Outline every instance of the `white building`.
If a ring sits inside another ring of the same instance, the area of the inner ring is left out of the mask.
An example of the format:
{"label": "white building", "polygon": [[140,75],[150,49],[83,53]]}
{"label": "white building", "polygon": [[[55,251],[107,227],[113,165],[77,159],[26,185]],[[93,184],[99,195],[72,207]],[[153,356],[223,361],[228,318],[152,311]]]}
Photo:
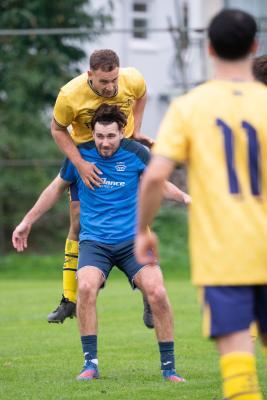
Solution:
{"label": "white building", "polygon": [[[216,12],[225,7],[240,8],[252,13],[259,21],[261,26],[267,29],[267,0],[137,0],[113,0],[114,8],[114,22],[110,32],[89,45],[87,49],[88,54],[99,48],[112,48],[120,56],[121,66],[134,66],[143,74],[147,83],[148,95],[148,102],[145,113],[142,132],[154,137],[156,133],[161,119],[171,97],[209,78],[209,71],[205,47],[205,33],[201,30],[206,27],[209,20]],[[189,31],[189,37],[184,37],[183,42],[177,32],[171,34],[169,30],[170,25],[174,27],[186,28],[186,24]],[[94,0],[96,7],[106,0]],[[180,47],[180,51],[176,51],[177,43]]]}

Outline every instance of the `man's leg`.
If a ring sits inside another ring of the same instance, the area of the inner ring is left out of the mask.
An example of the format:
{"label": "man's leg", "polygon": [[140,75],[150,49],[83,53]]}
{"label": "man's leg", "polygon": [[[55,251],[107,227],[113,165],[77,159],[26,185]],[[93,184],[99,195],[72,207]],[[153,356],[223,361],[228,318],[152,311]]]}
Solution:
{"label": "man's leg", "polygon": [[262,334],[261,337],[262,343],[263,345],[263,349],[265,357],[267,358],[267,334]]}
{"label": "man's leg", "polygon": [[63,323],[67,317],[73,318],[75,316],[76,308],[76,296],[77,286],[76,275],[78,259],[78,239],[80,228],[80,203],[78,197],[77,189],[75,185],[71,185],[69,193],[70,193],[70,227],[68,236],[66,240],[65,249],[65,259],[63,267],[63,295],[60,304],[55,311],[49,314],[47,318],[49,323]]}
{"label": "man's leg", "polygon": [[204,288],[205,295],[204,316],[204,321],[206,318],[206,326],[209,326],[209,336],[215,339],[220,355],[220,361],[221,373],[223,380],[223,391],[225,399],[246,400],[263,400],[259,387],[256,369],[256,362],[254,354],[254,346],[249,329],[252,322],[256,319],[255,310],[255,298],[253,286],[211,286]]}
{"label": "man's leg", "polygon": [[104,281],[103,272],[96,267],[86,266],[78,270],[78,288],[77,311],[77,316],[84,358],[84,366],[81,372],[77,377],[77,380],[90,380],[99,377],[97,365],[98,365],[97,354],[97,325],[96,302],[98,291]]}
{"label": "man's leg", "polygon": [[184,379],[177,374],[175,370],[174,347],[173,322],[171,307],[163,282],[162,274],[160,268],[156,266],[145,266],[134,276],[134,282],[147,298],[152,310],[156,334],[158,341],[161,360],[161,370],[165,379],[173,381],[184,381]]}
{"label": "man's leg", "polygon": [[243,331],[237,332],[229,335],[218,337],[216,341],[221,358],[220,363],[223,380],[223,386],[224,396],[226,399],[230,398],[234,398],[238,400],[258,400],[263,399],[259,388],[256,369],[256,361],[255,356],[253,353],[253,345],[249,329]]}

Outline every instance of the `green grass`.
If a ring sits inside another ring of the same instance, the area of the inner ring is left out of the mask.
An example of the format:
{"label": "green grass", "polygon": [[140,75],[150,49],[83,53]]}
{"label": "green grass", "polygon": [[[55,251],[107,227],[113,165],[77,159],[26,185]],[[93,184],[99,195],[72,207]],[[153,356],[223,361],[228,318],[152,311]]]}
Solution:
{"label": "green grass", "polygon": [[[82,365],[82,356],[78,332],[75,320],[68,320],[62,325],[49,325],[46,321],[46,315],[57,303],[60,290],[60,282],[55,280],[5,280],[0,282],[1,332],[0,355],[0,396],[1,400],[20,399],[54,399],[58,400],[91,399],[160,399],[164,396],[169,399],[190,400],[195,399],[208,400],[221,400],[217,354],[212,343],[201,338],[201,326],[199,308],[197,304],[195,290],[187,280],[173,281],[168,279],[166,283],[173,307],[175,318],[175,333],[177,370],[189,381],[184,384],[173,384],[162,381],[159,371],[159,357],[154,332],[145,328],[141,320],[142,310],[141,295],[137,292],[132,292],[126,280],[119,277],[119,273],[114,273],[104,291],[100,293],[98,304],[99,322],[99,357],[101,380],[92,382],[76,382],[75,377]],[[263,360],[260,356],[260,370],[266,397],[267,389]]]}
{"label": "green grass", "polygon": [[[161,400],[162,398],[180,400],[222,400],[221,385],[218,367],[218,357],[213,343],[201,337],[201,318],[196,298],[196,289],[191,286],[188,279],[188,257],[186,243],[186,214],[184,209],[177,210],[172,208],[163,209],[155,226],[161,237],[161,258],[168,291],[174,311],[175,327],[176,364],[178,372],[187,379],[187,383],[174,384],[162,380],[159,369],[159,354],[154,332],[144,327],[142,320],[142,303],[140,293],[130,289],[127,281],[117,269],[113,271],[105,289],[100,294],[98,302],[99,326],[99,362],[101,379],[93,382],[76,382],[75,378],[82,366],[82,353],[76,320],[68,320],[62,325],[49,325],[46,321],[46,316],[58,303],[61,291],[61,272],[62,254],[41,256],[36,254],[11,254],[1,259],[0,304],[0,400],[20,399],[52,400],[108,399]],[[267,399],[266,370],[263,357],[257,348],[261,383]]]}
{"label": "green grass", "polygon": [[[82,360],[79,338],[75,321],[68,320],[64,325],[48,325],[45,320],[47,312],[52,309],[58,300],[56,296],[60,288],[56,281],[14,281],[8,280],[0,283],[1,301],[1,367],[0,372],[1,386],[0,399],[7,399],[78,399],[89,398],[126,399],[159,399],[167,394],[169,398],[175,398],[179,393],[179,399],[212,398],[219,390],[218,375],[213,372],[217,368],[215,354],[207,343],[199,340],[199,319],[193,290],[188,282],[168,282],[176,316],[176,335],[177,369],[189,380],[186,385],[172,385],[162,381],[159,372],[158,351],[153,331],[146,330],[141,320],[142,309],[140,293],[131,291],[126,281],[114,277],[100,294],[98,307],[99,317],[99,354],[100,370],[102,377],[100,381],[88,383],[75,383],[75,376],[81,368]],[[205,368],[202,367],[205,359]]]}

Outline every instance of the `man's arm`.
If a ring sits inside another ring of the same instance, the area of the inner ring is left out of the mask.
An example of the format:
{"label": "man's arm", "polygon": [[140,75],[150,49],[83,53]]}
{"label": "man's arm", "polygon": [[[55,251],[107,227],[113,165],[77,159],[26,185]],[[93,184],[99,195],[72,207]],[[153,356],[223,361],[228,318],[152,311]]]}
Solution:
{"label": "man's arm", "polygon": [[77,169],[85,185],[92,189],[94,185],[98,187],[101,185],[102,181],[98,175],[103,173],[93,164],[86,161],[82,158],[67,129],[58,125],[53,117],[51,124],[51,133],[55,141],[59,148],[67,157]]}
{"label": "man's arm", "polygon": [[150,148],[154,143],[153,139],[152,139],[146,135],[141,134],[141,126],[145,107],[147,99],[147,94],[145,93],[142,97],[136,100],[135,103],[133,110],[134,120],[134,126],[133,137],[135,140],[140,142]]}
{"label": "man's arm", "polygon": [[33,224],[43,215],[51,208],[56,204],[62,194],[69,185],[70,183],[65,181],[58,175],[44,190],[41,194],[36,202],[32,208],[24,217],[20,223],[15,229],[12,235],[12,242],[15,249],[19,252],[24,251],[27,247],[27,240],[31,230]]}
{"label": "man's arm", "polygon": [[138,229],[135,244],[135,250],[137,259],[139,263],[148,264],[157,262],[158,253],[157,246],[157,239],[154,233],[148,231],[147,226],[151,226],[154,218],[160,206],[164,194],[165,182],[169,177],[175,166],[174,162],[159,156],[154,156],[151,161],[143,176],[140,186],[139,201],[139,206]]}
{"label": "man's arm", "polygon": [[172,183],[168,181],[166,182],[165,182],[163,195],[166,200],[171,200],[181,202],[186,204],[190,204],[192,200],[190,195],[189,195],[181,190],[175,185]]}

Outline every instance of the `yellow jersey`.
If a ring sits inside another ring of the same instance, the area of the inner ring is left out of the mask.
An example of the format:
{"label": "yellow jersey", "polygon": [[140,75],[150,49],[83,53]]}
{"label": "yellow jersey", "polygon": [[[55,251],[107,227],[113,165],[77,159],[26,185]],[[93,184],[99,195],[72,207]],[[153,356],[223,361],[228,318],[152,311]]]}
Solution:
{"label": "yellow jersey", "polygon": [[134,68],[120,68],[119,73],[118,86],[118,90],[117,94],[110,98],[103,97],[93,90],[88,81],[88,76],[86,72],[73,79],[61,88],[54,107],[54,117],[59,126],[66,127],[71,126],[71,135],[75,143],[79,144],[93,139],[90,123],[95,111],[101,104],[106,103],[112,105],[117,105],[127,115],[127,124],[124,129],[125,135],[128,138],[132,136],[134,128],[134,121],[133,110],[134,102],[143,96],[147,90],[143,76]]}
{"label": "yellow jersey", "polygon": [[193,199],[189,215],[189,236],[193,283],[200,285],[238,285],[267,284],[267,89],[262,83],[254,82],[214,81],[201,85],[172,102],[161,124],[153,153],[167,158],[179,163],[188,163],[188,177],[189,191]]}

